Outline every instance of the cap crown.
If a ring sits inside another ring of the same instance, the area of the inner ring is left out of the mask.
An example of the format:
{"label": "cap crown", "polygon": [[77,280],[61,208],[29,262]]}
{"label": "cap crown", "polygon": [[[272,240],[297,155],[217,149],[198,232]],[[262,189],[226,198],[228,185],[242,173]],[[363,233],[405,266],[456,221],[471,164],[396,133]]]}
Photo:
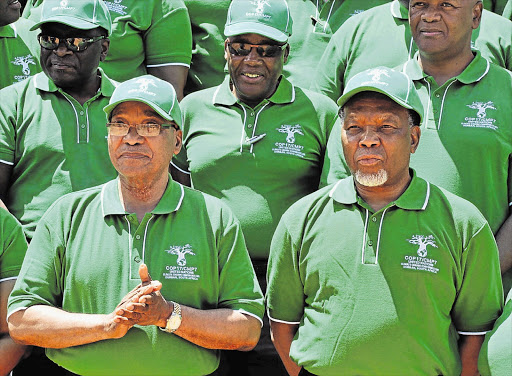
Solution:
{"label": "cap crown", "polygon": [[259,34],[280,42],[286,42],[292,31],[292,20],[289,8],[286,0],[233,0],[229,7],[227,19],[224,32],[226,36],[231,36],[252,33]]}
{"label": "cap crown", "polygon": [[423,119],[423,106],[412,81],[406,74],[394,70],[387,67],[379,66],[380,67],[371,68],[357,74],[350,79],[345,87],[343,95],[339,98],[337,103],[342,107],[345,104],[355,95],[360,92],[369,91],[377,92],[385,95],[403,107],[413,110],[418,113],[420,119]]}
{"label": "cap crown", "polygon": [[84,30],[88,30],[101,27],[107,30],[110,36],[112,25],[111,17],[107,7],[103,0],[44,0],[42,7],[40,21],[30,29],[35,29],[46,23],[51,22],[62,23],[75,28]]}
{"label": "cap crown", "polygon": [[115,107],[121,103],[131,101],[138,101],[146,104],[158,113],[162,117],[166,120],[175,122],[180,128],[182,125],[182,116],[174,87],[169,83],[151,75],[143,75],[145,76],[136,77],[126,81],[118,85],[104,110],[108,118]]}

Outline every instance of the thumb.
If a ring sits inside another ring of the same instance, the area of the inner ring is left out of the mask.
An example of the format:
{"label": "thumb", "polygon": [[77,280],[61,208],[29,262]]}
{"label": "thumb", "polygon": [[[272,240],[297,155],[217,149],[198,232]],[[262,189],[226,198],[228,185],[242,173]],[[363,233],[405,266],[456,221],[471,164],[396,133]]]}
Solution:
{"label": "thumb", "polygon": [[141,264],[139,268],[139,274],[142,284],[149,284],[152,280],[149,274],[148,269],[146,264]]}

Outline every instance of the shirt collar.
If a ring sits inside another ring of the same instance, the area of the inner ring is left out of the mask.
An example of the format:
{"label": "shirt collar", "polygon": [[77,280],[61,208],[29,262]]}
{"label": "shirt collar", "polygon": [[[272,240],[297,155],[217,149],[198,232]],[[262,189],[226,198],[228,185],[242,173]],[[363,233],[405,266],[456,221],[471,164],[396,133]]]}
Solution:
{"label": "shirt collar", "polygon": [[394,18],[403,19],[408,20],[408,9],[401,5],[399,1],[398,0],[394,0],[390,5],[391,12]]}
{"label": "shirt collar", "polygon": [[[281,76],[280,81],[276,90],[273,95],[266,100],[275,104],[282,104],[293,103],[295,99],[295,88],[293,84],[283,76]],[[228,74],[222,84],[217,87],[213,97],[213,105],[222,105],[231,106],[238,102],[238,101],[234,94],[232,93],[230,83],[230,78]]]}
{"label": "shirt collar", "polygon": [[[490,67],[489,61],[482,56],[480,51],[474,49],[475,57],[467,67],[457,76],[455,78],[464,84],[471,84],[480,81],[487,73]],[[423,71],[419,63],[419,52],[417,51],[412,59],[408,60],[405,64],[403,70],[408,77],[415,81],[419,80],[427,76]]]}
{"label": "shirt collar", "polygon": [[[50,92],[54,92],[62,90],[57,87],[53,81],[42,71],[34,76],[34,83],[36,88],[43,91]],[[117,84],[116,82],[107,77],[101,68],[98,68],[99,74],[101,78],[100,85],[99,93],[106,97],[111,97]]]}
{"label": "shirt collar", "polygon": [[[151,214],[163,215],[164,214],[169,214],[178,210],[181,206],[185,194],[184,187],[180,184],[172,180],[171,176],[169,174],[169,181],[162,197],[156,207],[151,212]],[[103,216],[105,217],[109,215],[123,215],[128,214],[125,210],[119,196],[119,177],[104,184],[101,191],[101,203]]]}
{"label": "shirt collar", "polygon": [[[430,183],[421,178],[417,177],[416,172],[412,169],[410,169],[412,176],[411,182],[405,191],[397,200],[390,204],[390,206],[394,205],[402,209],[409,210],[425,210],[430,198]],[[360,198],[357,193],[352,175],[337,182],[330,191],[329,196],[339,203],[348,205],[357,203]]]}
{"label": "shirt collar", "polygon": [[0,37],[4,38],[6,37],[13,38],[17,37],[17,33],[14,25],[13,24],[10,24],[0,27]]}

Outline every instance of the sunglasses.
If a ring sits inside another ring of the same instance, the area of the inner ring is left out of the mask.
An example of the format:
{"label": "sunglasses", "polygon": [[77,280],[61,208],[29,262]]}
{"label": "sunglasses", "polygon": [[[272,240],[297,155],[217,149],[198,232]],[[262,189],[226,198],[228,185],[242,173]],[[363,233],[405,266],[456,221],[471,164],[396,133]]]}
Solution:
{"label": "sunglasses", "polygon": [[[162,127],[166,128],[171,127],[179,131],[179,127],[175,124],[171,123],[167,124],[147,123],[145,124],[139,124],[133,125],[136,129],[138,135],[144,137],[154,137],[159,135]],[[125,137],[129,132],[131,125],[124,123],[107,123],[106,125],[109,130],[109,134],[113,136],[118,136]]]}
{"label": "sunglasses", "polygon": [[106,36],[99,36],[87,38],[79,37],[60,38],[47,35],[40,34],[37,37],[39,43],[42,48],[49,50],[54,50],[59,47],[60,43],[64,43],[67,49],[74,52],[80,52],[85,50],[93,43],[100,40],[107,38]]}
{"label": "sunglasses", "polygon": [[263,44],[255,45],[246,43],[238,42],[231,42],[226,44],[227,45],[231,54],[235,56],[248,56],[253,48],[256,48],[257,53],[261,57],[275,57],[281,53],[288,44],[280,45],[269,45]]}

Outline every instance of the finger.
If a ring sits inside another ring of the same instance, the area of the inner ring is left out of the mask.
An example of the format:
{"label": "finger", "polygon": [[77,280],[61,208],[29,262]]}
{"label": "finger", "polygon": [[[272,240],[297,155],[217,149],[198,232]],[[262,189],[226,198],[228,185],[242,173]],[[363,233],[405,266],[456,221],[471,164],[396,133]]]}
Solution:
{"label": "finger", "polygon": [[149,274],[148,269],[146,264],[141,264],[139,268],[139,275],[143,285],[146,284],[150,283],[152,280]]}

